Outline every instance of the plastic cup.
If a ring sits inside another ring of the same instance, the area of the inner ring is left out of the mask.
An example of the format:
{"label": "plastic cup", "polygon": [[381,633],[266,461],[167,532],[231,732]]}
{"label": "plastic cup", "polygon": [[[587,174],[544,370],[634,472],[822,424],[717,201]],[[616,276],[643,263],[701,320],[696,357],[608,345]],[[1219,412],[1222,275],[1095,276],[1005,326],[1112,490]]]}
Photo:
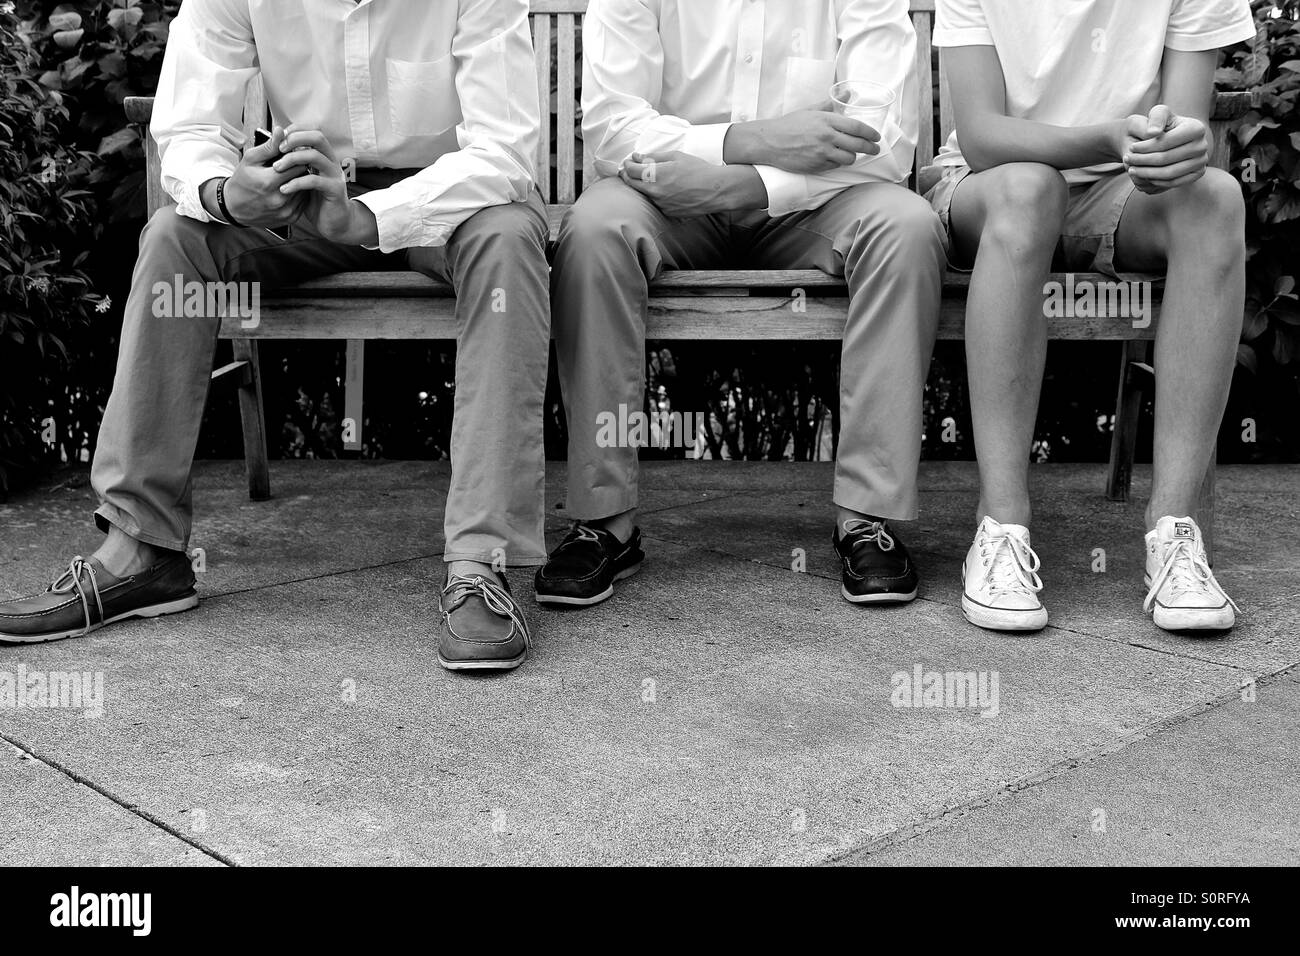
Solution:
{"label": "plastic cup", "polygon": [[835,112],[861,122],[878,132],[882,132],[896,98],[893,90],[882,84],[870,81],[849,80],[836,83],[831,89],[831,98]]}

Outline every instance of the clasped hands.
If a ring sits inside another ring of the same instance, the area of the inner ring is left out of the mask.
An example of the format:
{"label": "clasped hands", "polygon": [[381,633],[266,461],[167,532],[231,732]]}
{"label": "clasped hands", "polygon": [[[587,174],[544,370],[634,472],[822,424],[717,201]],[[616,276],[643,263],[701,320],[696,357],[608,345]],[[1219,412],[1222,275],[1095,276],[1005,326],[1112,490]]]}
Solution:
{"label": "clasped hands", "polygon": [[320,131],[291,125],[285,128],[275,127],[269,140],[245,150],[235,171],[226,182],[224,191],[228,212],[242,225],[269,228],[283,227],[305,217],[324,238],[347,245],[375,245],[379,242],[374,214],[364,204],[349,199],[345,173],[329,141]]}
{"label": "clasped hands", "polygon": [[1117,130],[1116,152],[1139,191],[1149,195],[1156,195],[1199,180],[1204,175],[1210,159],[1210,141],[1206,124],[1199,119],[1177,116],[1166,105],[1156,105],[1147,116],[1133,114]]}
{"label": "clasped hands", "polygon": [[880,133],[863,122],[832,112],[829,101],[821,109],[800,110],[780,117],[730,125],[724,143],[724,165],[720,166],[678,151],[658,155],[634,154],[618,170],[621,180],[647,197],[669,218],[687,218],[763,206],[755,191],[764,189],[753,166],[766,165],[798,174],[821,174],[856,163],[861,155],[878,155]]}

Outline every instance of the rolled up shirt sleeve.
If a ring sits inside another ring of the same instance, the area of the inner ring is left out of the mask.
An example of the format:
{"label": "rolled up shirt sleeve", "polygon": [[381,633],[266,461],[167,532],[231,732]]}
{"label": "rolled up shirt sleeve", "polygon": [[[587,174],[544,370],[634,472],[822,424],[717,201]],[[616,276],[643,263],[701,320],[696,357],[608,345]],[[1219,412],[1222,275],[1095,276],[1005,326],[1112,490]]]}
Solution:
{"label": "rolled up shirt sleeve", "polygon": [[836,5],[839,48],[836,60],[836,81],[857,80],[878,82],[892,90],[896,98],[882,130],[879,154],[861,156],[855,164],[822,174],[799,174],[768,166],[756,167],[767,189],[769,200],[768,214],[774,217],[817,208],[847,188],[867,182],[900,183],[908,177],[913,166],[918,135],[918,94],[915,77],[916,35],[910,19],[908,0],[838,0]]}
{"label": "rolled up shirt sleeve", "polygon": [[528,17],[529,0],[464,0],[451,50],[456,62],[455,87],[444,94],[458,96],[462,119],[456,131],[460,149],[441,156],[430,166],[385,189],[369,192],[358,198],[376,216],[380,251],[391,252],[405,248],[443,246],[460,224],[484,208],[527,200],[536,178],[536,157],[540,135],[540,106]]}
{"label": "rolled up shirt sleeve", "polygon": [[584,140],[601,176],[611,175],[635,153],[651,155],[679,151],[715,165],[723,165],[723,147],[730,122],[692,123],[680,117],[660,113],[651,105],[660,101],[663,82],[664,52],[656,12],[643,0],[592,0],[583,24],[584,61],[582,106]]}
{"label": "rolled up shirt sleeve", "polygon": [[171,24],[149,128],[159,150],[162,187],[177,202],[179,214],[205,222],[210,220],[199,199],[200,186],[209,179],[231,175],[238,164],[243,146],[243,108],[249,82],[257,74],[256,49],[246,3],[235,0],[187,0]]}

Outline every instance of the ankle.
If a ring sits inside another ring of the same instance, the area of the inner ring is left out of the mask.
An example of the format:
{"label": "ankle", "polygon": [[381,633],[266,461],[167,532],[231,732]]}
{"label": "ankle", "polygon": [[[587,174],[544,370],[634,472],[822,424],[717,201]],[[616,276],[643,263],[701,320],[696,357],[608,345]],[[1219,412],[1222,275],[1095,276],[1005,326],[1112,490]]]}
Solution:
{"label": "ankle", "polygon": [[983,498],[977,508],[976,521],[981,524],[986,516],[1000,524],[1008,524],[1029,528],[1032,518],[1032,510],[1028,501],[1006,501],[986,502]]}
{"label": "ankle", "polygon": [[626,544],[630,539],[636,527],[635,523],[637,515],[635,509],[618,515],[600,519],[586,520],[581,523],[597,529],[605,530],[616,537],[621,544]]}
{"label": "ankle", "polygon": [[861,513],[842,507],[837,507],[837,530],[841,535],[845,533],[845,525],[850,522],[863,521],[879,524],[888,524],[887,519],[866,513]]}
{"label": "ankle", "polygon": [[92,555],[108,572],[118,578],[124,578],[145,570],[155,564],[165,554],[165,550],[133,538],[113,526],[102,546]]}
{"label": "ankle", "polygon": [[502,574],[496,571],[490,564],[473,561],[458,560],[447,563],[447,570],[448,574],[467,578],[482,577],[499,583],[502,579]]}

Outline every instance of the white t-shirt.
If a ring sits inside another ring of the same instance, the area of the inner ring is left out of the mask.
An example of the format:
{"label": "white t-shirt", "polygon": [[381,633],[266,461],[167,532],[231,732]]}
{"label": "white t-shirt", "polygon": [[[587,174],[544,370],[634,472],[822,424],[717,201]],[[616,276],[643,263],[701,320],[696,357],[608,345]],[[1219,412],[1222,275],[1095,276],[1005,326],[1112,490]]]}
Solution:
{"label": "white t-shirt", "polygon": [[[1251,39],[1256,30],[1248,0],[938,0],[934,44],[939,47],[992,45],[998,53],[1005,80],[1008,116],[1059,126],[1074,127],[1093,125],[1147,112],[1161,101],[1160,74],[1165,48],[1180,51],[1206,51]],[[1072,183],[1088,183],[1121,168],[1117,163],[1068,171],[1065,178]],[[955,131],[934,162],[939,165],[964,166]]]}

